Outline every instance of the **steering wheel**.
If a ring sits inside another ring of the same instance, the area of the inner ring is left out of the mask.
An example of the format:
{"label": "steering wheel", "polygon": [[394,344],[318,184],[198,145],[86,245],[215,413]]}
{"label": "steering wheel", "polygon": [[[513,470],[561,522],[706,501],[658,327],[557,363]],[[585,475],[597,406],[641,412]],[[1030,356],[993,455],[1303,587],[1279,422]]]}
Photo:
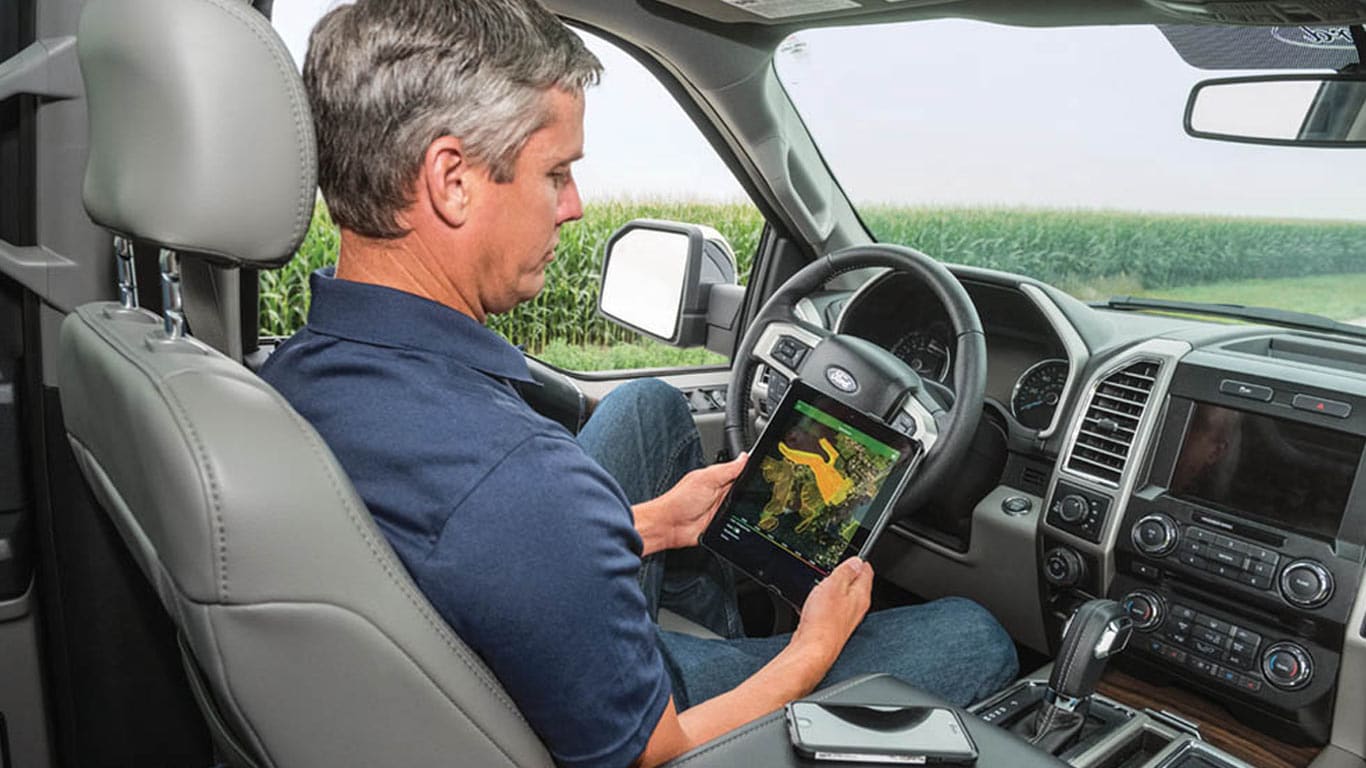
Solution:
{"label": "steering wheel", "polygon": [[[754,440],[749,418],[750,396],[775,407],[793,380],[799,380],[819,391],[881,420],[920,441],[926,456],[897,503],[895,517],[903,517],[919,507],[951,474],[970,446],[982,411],[986,373],[986,346],[981,324],[973,303],[961,284],[945,267],[919,251],[898,245],[876,244],[849,247],[819,259],[794,274],[768,300],[746,332],[736,356],[727,390],[724,439],[732,456],[750,448]],[[921,377],[892,353],[863,338],[832,332],[800,319],[795,310],[798,301],[840,274],[871,267],[883,267],[907,273],[931,290],[947,313],[954,332],[955,352],[952,391]],[[754,375],[761,363],[767,370],[766,382],[754,382]]]}

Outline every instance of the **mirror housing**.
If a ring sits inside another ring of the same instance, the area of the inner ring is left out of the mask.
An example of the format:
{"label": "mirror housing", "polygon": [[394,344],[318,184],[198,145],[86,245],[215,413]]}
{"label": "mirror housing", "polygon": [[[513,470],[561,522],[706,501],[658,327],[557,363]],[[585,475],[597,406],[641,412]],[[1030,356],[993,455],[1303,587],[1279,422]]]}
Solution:
{"label": "mirror housing", "polygon": [[1184,120],[1185,131],[1193,137],[1236,142],[1288,146],[1319,147],[1366,147],[1366,74],[1331,74],[1279,75],[1225,78],[1201,81],[1193,87],[1188,99]]}
{"label": "mirror housing", "polygon": [[[708,318],[713,286],[737,286],[737,265],[733,250],[726,238],[710,227],[668,221],[637,219],[625,224],[610,236],[606,244],[598,306],[601,315],[622,326],[675,346],[684,347],[701,345],[708,340]],[[734,317],[712,319],[731,329]],[[733,301],[717,302],[731,308]],[[738,314],[738,302],[732,309]]]}

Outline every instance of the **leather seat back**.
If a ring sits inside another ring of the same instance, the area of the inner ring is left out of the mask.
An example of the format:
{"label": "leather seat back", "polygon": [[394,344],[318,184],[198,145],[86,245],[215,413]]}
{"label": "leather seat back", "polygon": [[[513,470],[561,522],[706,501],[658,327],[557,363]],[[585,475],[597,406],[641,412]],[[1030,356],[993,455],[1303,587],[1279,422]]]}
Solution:
{"label": "leather seat back", "polygon": [[[249,761],[264,766],[550,765],[550,758],[491,673],[444,623],[411,581],[321,438],[277,393],[247,369],[193,338],[170,338],[157,316],[113,303],[80,306],[63,324],[59,349],[59,382],[67,432],[83,472],[182,634],[218,719]],[[307,230],[316,186],[311,119],[294,64],[266,20],[246,4],[229,0],[91,0],[84,10],[78,40],[89,105],[92,148],[84,192],[90,216],[116,233],[231,266],[273,266],[287,261]]]}

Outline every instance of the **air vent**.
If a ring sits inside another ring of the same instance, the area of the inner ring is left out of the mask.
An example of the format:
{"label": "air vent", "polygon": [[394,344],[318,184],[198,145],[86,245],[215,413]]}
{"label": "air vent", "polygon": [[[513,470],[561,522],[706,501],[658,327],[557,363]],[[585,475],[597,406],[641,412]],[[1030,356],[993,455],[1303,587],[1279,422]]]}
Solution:
{"label": "air vent", "polygon": [[1124,471],[1140,422],[1154,385],[1159,365],[1152,361],[1142,361],[1131,365],[1104,378],[1095,389],[1073,446],[1067,465],[1068,470],[1085,475],[1117,487]]}

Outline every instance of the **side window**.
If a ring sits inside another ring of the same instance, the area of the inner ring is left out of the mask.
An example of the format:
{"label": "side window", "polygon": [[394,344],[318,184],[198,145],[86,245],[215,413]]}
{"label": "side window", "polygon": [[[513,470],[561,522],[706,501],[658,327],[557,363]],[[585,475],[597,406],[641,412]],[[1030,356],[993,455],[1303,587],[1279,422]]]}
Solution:
{"label": "side window", "polygon": [[[728,238],[737,258],[741,283],[746,282],[764,221],[737,181],[671,95],[643,66],[613,44],[585,32],[579,33],[605,66],[601,83],[586,93],[585,156],[573,169],[584,207],[583,219],[562,227],[556,257],[547,270],[545,286],[538,296],[506,314],[489,318],[489,326],[540,360],[565,369],[582,372],[720,365],[727,359],[702,348],[679,349],[657,342],[601,318],[596,310],[603,251],[607,238],[622,224],[641,217],[710,225]],[[262,273],[260,297],[261,335],[288,336],[305,324],[308,304],[307,279],[311,271],[336,262],[339,237],[320,198],[310,231],[296,258],[285,269]],[[310,21],[277,16],[276,24],[301,65],[308,30],[324,8]]]}

